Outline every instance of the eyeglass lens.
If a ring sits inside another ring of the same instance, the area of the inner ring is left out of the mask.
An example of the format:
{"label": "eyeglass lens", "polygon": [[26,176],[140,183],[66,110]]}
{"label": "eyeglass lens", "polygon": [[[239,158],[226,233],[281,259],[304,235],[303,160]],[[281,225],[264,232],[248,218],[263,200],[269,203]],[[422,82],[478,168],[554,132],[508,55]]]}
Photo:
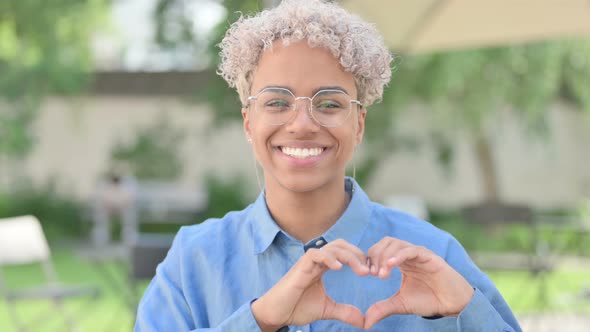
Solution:
{"label": "eyeglass lens", "polygon": [[[256,96],[255,103],[255,109],[264,122],[275,125],[281,125],[287,123],[295,116],[296,104],[296,99],[309,99],[307,98],[296,98],[289,90],[276,88],[278,89],[265,89]],[[311,114],[315,121],[324,126],[331,127],[341,125],[347,118],[352,108],[351,98],[344,92],[337,90],[321,90],[311,98]]]}

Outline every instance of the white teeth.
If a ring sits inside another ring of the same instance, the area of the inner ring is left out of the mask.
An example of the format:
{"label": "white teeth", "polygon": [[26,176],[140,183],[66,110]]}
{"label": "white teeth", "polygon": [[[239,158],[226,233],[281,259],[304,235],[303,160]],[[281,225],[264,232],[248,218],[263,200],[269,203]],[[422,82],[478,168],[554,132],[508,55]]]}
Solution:
{"label": "white teeth", "polygon": [[319,155],[323,152],[323,148],[313,148],[309,149],[303,148],[299,148],[281,147],[282,152],[290,156],[297,158],[306,158]]}

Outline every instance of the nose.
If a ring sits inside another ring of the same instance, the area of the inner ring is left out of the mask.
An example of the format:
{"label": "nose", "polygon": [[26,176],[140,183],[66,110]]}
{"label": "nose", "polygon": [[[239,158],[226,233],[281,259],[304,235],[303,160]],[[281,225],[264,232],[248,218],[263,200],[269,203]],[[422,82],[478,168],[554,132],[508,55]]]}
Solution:
{"label": "nose", "polygon": [[295,114],[293,118],[285,124],[286,129],[291,132],[315,132],[319,130],[320,126],[311,115],[311,99],[307,97],[300,97],[296,99],[295,110]]}

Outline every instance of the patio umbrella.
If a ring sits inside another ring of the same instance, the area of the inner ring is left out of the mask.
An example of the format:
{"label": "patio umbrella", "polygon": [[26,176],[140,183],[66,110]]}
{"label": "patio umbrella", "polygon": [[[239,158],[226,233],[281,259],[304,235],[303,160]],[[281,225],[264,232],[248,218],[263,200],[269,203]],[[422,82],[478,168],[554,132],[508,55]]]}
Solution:
{"label": "patio umbrella", "polygon": [[389,46],[397,53],[422,53],[458,49],[475,48],[558,38],[563,37],[590,37],[590,0],[363,0],[342,0],[341,4],[347,9],[376,24]]}

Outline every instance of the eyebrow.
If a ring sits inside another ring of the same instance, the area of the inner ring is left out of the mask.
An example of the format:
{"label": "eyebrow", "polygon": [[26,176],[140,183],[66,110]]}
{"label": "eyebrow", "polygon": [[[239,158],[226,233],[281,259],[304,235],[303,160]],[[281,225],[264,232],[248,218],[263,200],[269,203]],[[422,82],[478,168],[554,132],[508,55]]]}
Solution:
{"label": "eyebrow", "polygon": [[[321,86],[316,89],[312,92],[312,96],[323,90],[335,90],[343,92],[349,95],[349,93],[343,87],[337,86]],[[293,90],[292,88],[287,86],[271,85],[272,86],[267,86],[263,87],[260,91],[261,91],[265,89],[274,88],[286,89],[292,92]]]}

